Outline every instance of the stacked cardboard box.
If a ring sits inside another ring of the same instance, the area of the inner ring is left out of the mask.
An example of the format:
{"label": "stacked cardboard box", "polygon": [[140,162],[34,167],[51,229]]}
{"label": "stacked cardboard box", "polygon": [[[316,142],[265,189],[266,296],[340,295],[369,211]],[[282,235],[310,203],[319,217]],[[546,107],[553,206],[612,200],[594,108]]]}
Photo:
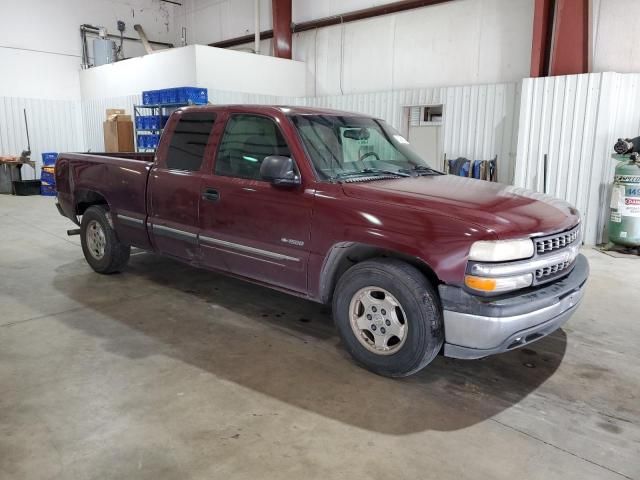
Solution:
{"label": "stacked cardboard box", "polygon": [[103,124],[104,132],[105,152],[134,152],[134,142],[133,123],[130,115],[125,114],[125,109],[106,109],[106,119]]}

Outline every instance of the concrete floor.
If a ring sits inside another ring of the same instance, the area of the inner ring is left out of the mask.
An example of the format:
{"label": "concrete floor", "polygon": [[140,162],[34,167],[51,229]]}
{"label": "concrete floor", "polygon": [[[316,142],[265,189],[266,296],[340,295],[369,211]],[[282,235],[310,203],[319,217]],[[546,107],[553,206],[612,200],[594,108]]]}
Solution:
{"label": "concrete floor", "polygon": [[77,238],[64,235],[71,224],[57,214],[53,198],[0,196],[0,479],[180,479],[333,478],[578,479],[640,479],[640,260],[615,258],[587,249],[593,271],[584,303],[565,328],[525,349],[478,361],[455,361],[440,357],[420,374],[404,380],[383,379],[353,365],[341,347],[325,307],[140,252],[133,257],[126,273],[106,277],[93,273],[85,262]]}

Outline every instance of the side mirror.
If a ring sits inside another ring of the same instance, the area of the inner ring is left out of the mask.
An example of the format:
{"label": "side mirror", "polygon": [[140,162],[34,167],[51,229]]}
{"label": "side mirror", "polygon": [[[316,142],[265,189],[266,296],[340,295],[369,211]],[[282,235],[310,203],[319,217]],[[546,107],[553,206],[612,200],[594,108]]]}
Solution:
{"label": "side mirror", "polygon": [[260,167],[260,172],[261,178],[272,183],[275,186],[296,186],[301,184],[301,180],[299,175],[296,170],[295,165],[292,159],[288,157],[279,155],[272,155],[264,158],[264,159]]}

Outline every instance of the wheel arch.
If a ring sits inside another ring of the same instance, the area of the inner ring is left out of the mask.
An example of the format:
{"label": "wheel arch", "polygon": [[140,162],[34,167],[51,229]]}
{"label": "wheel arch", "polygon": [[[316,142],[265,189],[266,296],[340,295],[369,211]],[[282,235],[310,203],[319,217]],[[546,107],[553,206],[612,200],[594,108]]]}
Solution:
{"label": "wheel arch", "polygon": [[323,303],[331,302],[334,290],[341,276],[352,266],[365,260],[376,258],[395,258],[414,266],[430,281],[436,291],[440,281],[434,270],[422,259],[405,253],[372,245],[355,242],[341,242],[332,247],[326,257],[321,270],[319,286],[319,300]]}
{"label": "wheel arch", "polygon": [[81,189],[76,191],[75,196],[75,211],[76,215],[83,215],[86,210],[91,206],[98,205],[105,205],[109,211],[110,210],[110,206],[105,196],[101,193],[97,191],[88,189]]}

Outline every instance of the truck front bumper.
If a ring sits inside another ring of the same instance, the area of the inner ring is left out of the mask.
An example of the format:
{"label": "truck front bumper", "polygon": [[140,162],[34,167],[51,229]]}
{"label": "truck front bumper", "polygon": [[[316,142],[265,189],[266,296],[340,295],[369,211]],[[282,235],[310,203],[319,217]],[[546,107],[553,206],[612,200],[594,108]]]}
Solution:
{"label": "truck front bumper", "polygon": [[573,269],[568,276],[542,287],[524,293],[494,298],[483,298],[469,294],[461,288],[441,284],[439,289],[444,311],[444,321],[445,337],[444,354],[449,357],[467,359],[480,358],[514,349],[526,345],[551,333],[564,324],[577,308],[582,298],[589,271],[588,260],[582,255],[577,255]]}

